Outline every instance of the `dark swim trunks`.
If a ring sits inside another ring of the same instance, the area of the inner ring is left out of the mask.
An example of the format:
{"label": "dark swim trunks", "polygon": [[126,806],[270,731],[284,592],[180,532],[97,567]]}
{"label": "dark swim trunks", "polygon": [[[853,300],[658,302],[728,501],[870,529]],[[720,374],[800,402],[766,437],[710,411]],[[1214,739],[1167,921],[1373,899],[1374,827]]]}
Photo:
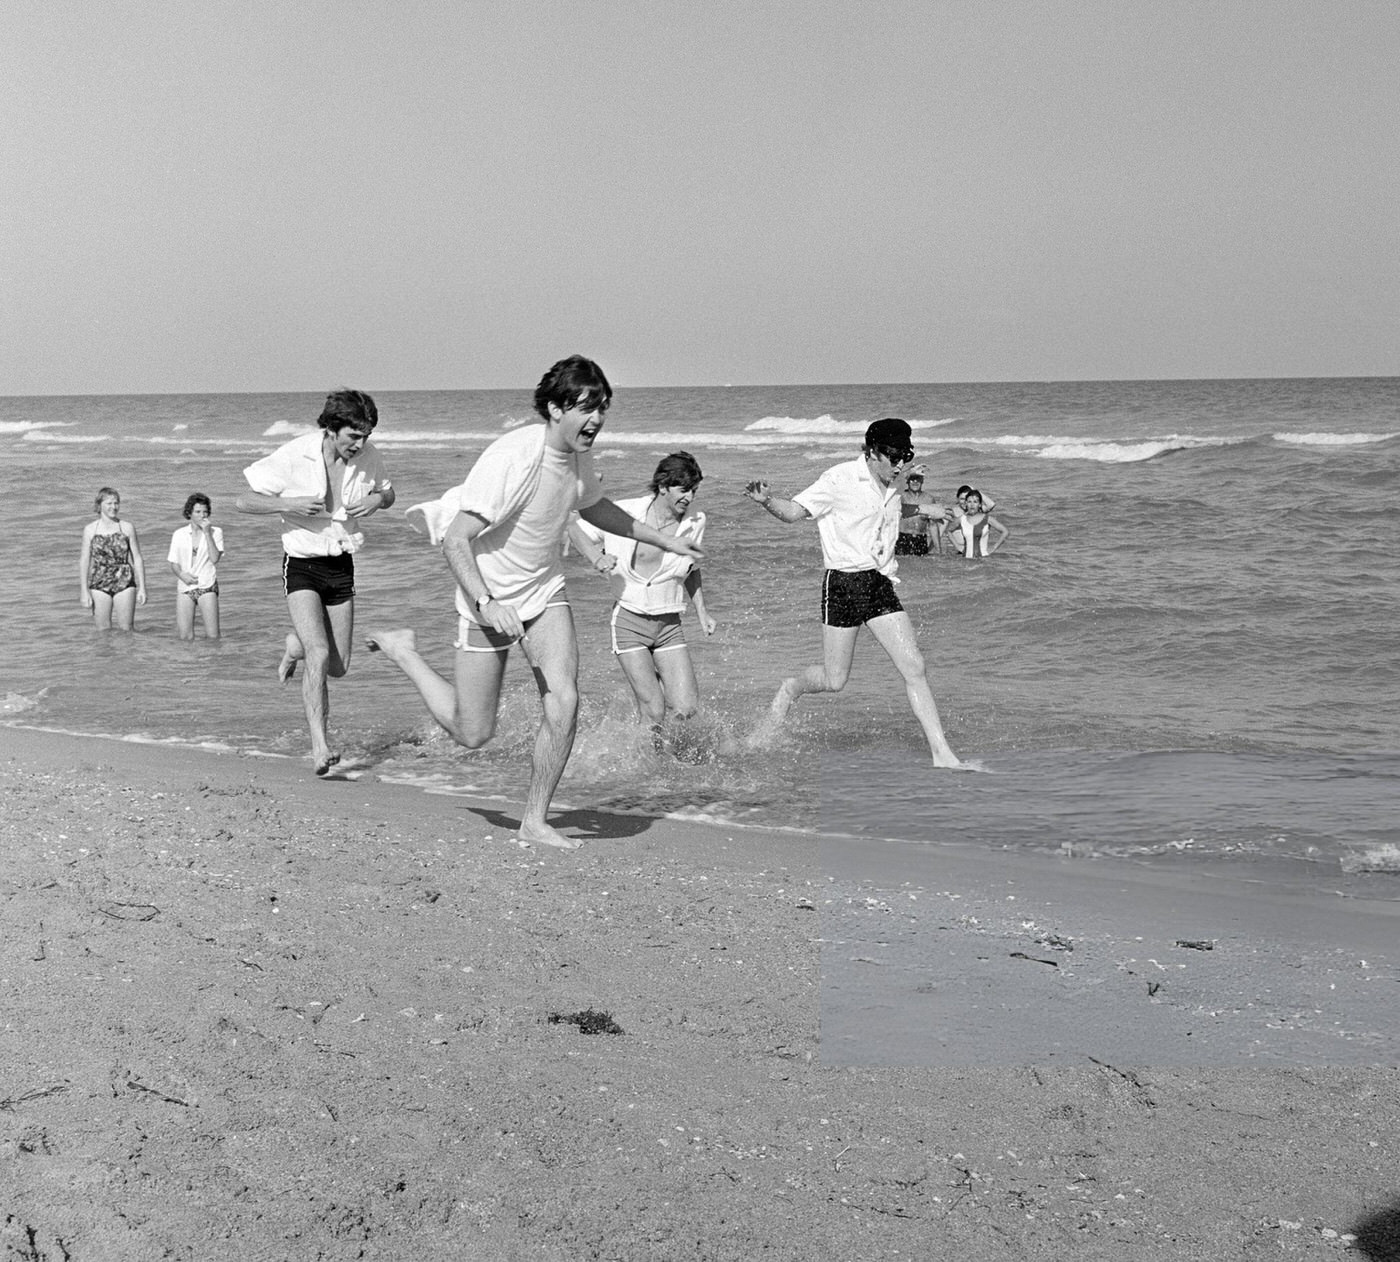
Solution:
{"label": "dark swim trunks", "polygon": [[926,534],[921,534],[900,533],[897,537],[894,551],[896,555],[911,555],[924,556],[930,553],[929,541]]}
{"label": "dark swim trunks", "polygon": [[90,590],[100,591],[114,597],[121,592],[136,586],[129,542],[125,534],[115,531],[110,533],[95,533],[90,543],[88,586]]}
{"label": "dark swim trunks", "polygon": [[323,556],[304,558],[284,556],[284,591],[289,596],[295,591],[309,590],[319,596],[323,605],[328,607],[347,602],[355,596],[353,555],[342,554],[337,556]]}
{"label": "dark swim trunks", "polygon": [[903,607],[889,578],[876,570],[852,572],[827,570],[824,577],[822,600],[822,620],[824,625],[841,628],[857,627],[878,617],[902,611]]}

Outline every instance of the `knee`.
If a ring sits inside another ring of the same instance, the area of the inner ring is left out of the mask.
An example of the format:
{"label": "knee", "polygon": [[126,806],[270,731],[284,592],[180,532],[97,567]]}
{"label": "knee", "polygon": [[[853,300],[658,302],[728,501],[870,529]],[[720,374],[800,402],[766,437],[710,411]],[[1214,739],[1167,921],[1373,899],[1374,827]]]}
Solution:
{"label": "knee", "polygon": [[913,683],[922,682],[925,678],[926,664],[922,653],[916,649],[904,660],[903,669],[904,676],[906,680]]}
{"label": "knee", "polygon": [[458,716],[454,722],[450,732],[455,742],[465,748],[474,750],[480,748],[489,742],[495,734],[495,719],[493,715],[488,721],[478,721]]}
{"label": "knee", "polygon": [[841,692],[848,682],[850,673],[848,669],[835,671],[827,670],[825,674],[826,690],[830,692]]}
{"label": "knee", "polygon": [[570,681],[552,687],[544,694],[543,703],[547,716],[553,724],[571,724],[575,721],[578,710],[579,696],[576,684]]}
{"label": "knee", "polygon": [[693,717],[697,713],[698,705],[691,703],[684,703],[671,709],[671,714],[674,719],[681,720],[687,720]]}

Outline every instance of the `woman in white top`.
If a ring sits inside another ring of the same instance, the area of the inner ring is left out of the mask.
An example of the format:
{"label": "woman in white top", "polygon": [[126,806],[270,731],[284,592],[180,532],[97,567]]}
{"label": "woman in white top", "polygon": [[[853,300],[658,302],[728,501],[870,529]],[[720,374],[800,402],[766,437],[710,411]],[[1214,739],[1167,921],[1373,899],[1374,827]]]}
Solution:
{"label": "woman in white top", "polygon": [[[611,615],[612,649],[633,692],[639,716],[658,732],[668,715],[679,720],[693,716],[699,705],[697,680],[681,624],[681,612],[692,602],[704,635],[713,634],[716,624],[705,608],[699,569],[690,557],[668,552],[633,538],[609,534],[576,519],[569,535],[584,557],[609,578],[616,602]],[[706,521],[703,512],[689,512],[703,475],[693,456],[683,451],[664,456],[652,477],[649,495],[616,501],[618,507],[663,534],[673,534],[701,545]]]}
{"label": "woman in white top", "polygon": [[211,525],[212,505],[208,495],[196,491],[187,498],[182,514],[190,524],[173,533],[167,560],[177,579],[176,628],[178,638],[189,641],[195,639],[194,616],[196,609],[200,612],[207,638],[216,639],[220,637],[219,598],[216,567],[225,552],[221,527]]}

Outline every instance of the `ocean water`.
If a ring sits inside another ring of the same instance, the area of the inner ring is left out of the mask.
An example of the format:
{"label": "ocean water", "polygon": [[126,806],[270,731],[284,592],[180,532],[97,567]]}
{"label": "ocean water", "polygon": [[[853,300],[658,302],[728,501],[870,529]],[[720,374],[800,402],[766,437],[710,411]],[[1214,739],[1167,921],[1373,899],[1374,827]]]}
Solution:
{"label": "ocean water", "polygon": [[[583,703],[578,743],[556,803],[907,840],[948,840],[1177,864],[1225,858],[1242,867],[1282,862],[1382,897],[1400,897],[1400,690],[1397,468],[1400,464],[1400,379],[1273,380],[621,389],[595,452],[609,492],[639,494],[661,454],[685,447],[706,471],[697,505],[708,514],[704,590],[719,629],[708,641],[686,616],[704,707],[672,752],[656,753],[634,725],[629,694],[607,648],[607,584],[571,559],[568,582],[580,638]],[[300,757],[307,747],[299,691],[273,677],[286,627],[276,522],[235,512],[243,466],[315,422],[319,395],[0,398],[0,549],[6,580],[0,718],[19,724]],[[785,673],[819,658],[820,551],[814,525],[782,526],[738,493],[755,476],[790,494],[857,450],[866,423],[886,414],[910,420],[931,489],[947,497],[963,481],[986,489],[1011,537],[992,559],[904,558],[899,592],[916,625],[950,743],[977,772],[934,772],[893,667],[863,633],[850,686],[839,696],[802,699],[771,748],[744,744]],[[368,549],[357,557],[357,632],[411,625],[431,661],[451,673],[452,582],[438,554],[403,520],[402,509],[458,483],[489,440],[532,417],[525,391],[378,392],[380,445],[399,493],[398,507],[367,523]],[[436,729],[399,673],[358,646],[349,678],[332,684],[332,727],[350,773],[417,783],[429,791],[521,796],[538,712],[533,682],[520,661],[511,662],[497,740],[484,751],[463,752]],[[96,633],[78,601],[77,555],[100,485],[116,486],[141,539],[152,594],[132,635]],[[208,492],[229,550],[220,570],[223,641],[180,643],[173,636],[174,580],[163,559],[186,494]]]}

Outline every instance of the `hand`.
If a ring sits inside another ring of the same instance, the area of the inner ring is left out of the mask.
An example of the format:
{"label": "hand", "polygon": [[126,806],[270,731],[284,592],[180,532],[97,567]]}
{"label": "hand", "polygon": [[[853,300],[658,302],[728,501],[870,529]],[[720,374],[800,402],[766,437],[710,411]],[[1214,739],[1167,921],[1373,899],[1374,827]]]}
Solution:
{"label": "hand", "polygon": [[687,538],[666,535],[661,537],[660,547],[675,554],[688,557],[695,560],[700,560],[704,558],[704,551],[696,544]]}
{"label": "hand", "polygon": [[917,474],[926,477],[928,470],[928,464],[922,463],[913,465],[906,470],[904,475],[907,481],[909,474]]}
{"label": "hand", "polygon": [[145,587],[143,586],[138,587],[136,602],[138,606],[142,606],[146,603],[147,595]]}
{"label": "hand", "polygon": [[742,494],[758,503],[763,504],[770,498],[771,494],[769,484],[761,480],[757,480],[748,482]]}
{"label": "hand", "polygon": [[606,574],[612,572],[616,567],[618,558],[605,552],[592,562],[594,569],[601,574]]}
{"label": "hand", "polygon": [[323,499],[313,496],[289,496],[280,498],[280,512],[284,515],[298,517],[315,517],[325,512],[325,503]]}
{"label": "hand", "polygon": [[80,600],[81,606],[85,609],[91,609],[93,606],[93,599],[89,590],[85,590],[81,593]]}
{"label": "hand", "polygon": [[346,517],[351,518],[358,518],[370,515],[377,511],[383,506],[384,496],[378,491],[374,491],[354,505],[346,508]]}
{"label": "hand", "polygon": [[717,626],[715,619],[707,614],[699,616],[699,621],[703,631],[707,637],[713,634]]}
{"label": "hand", "polygon": [[524,624],[514,609],[492,598],[478,613],[479,618],[499,633],[518,639],[524,635]]}

